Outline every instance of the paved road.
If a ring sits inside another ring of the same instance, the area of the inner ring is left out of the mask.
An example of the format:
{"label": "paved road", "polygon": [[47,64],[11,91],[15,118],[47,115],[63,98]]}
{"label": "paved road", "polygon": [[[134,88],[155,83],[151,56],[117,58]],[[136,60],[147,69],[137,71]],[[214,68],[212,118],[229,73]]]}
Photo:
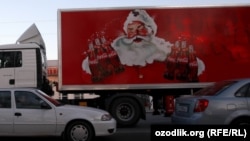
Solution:
{"label": "paved road", "polygon": [[153,124],[171,124],[170,122],[170,118],[166,117],[165,117],[162,115],[158,115],[152,116],[152,113],[147,113],[147,119],[145,120],[141,120],[138,124],[137,126],[129,128],[119,128],[117,129],[117,133],[111,136],[102,137],[98,137],[94,140],[97,141],[150,141],[150,126]]}
{"label": "paved road", "polygon": [[[134,127],[128,128],[118,128],[116,134],[110,136],[106,136],[100,137],[95,138],[95,141],[150,141],[150,126],[153,124],[170,124],[170,118],[166,117],[165,117],[162,115],[158,115],[152,116],[152,113],[148,112],[147,115],[147,119],[145,120],[140,120],[138,124]],[[60,138],[54,137],[30,137],[32,138],[23,137],[19,138],[15,137],[10,137],[6,138],[4,137],[0,137],[0,141],[18,140],[33,141],[60,141]]]}

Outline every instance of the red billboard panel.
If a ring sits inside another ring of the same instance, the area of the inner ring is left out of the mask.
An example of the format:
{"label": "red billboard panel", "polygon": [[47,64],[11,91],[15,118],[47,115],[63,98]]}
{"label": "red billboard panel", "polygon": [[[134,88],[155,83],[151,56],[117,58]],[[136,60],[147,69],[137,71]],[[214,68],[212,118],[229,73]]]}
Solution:
{"label": "red billboard panel", "polygon": [[227,79],[235,78],[250,77],[250,20],[249,15],[250,11],[250,7],[191,7],[185,8],[147,8],[143,9],[139,8],[127,9],[104,9],[94,10],[90,9],[80,10],[70,10],[60,11],[60,47],[61,53],[59,57],[61,60],[62,84],[69,85],[100,84],[156,84],[186,82],[212,82]]}

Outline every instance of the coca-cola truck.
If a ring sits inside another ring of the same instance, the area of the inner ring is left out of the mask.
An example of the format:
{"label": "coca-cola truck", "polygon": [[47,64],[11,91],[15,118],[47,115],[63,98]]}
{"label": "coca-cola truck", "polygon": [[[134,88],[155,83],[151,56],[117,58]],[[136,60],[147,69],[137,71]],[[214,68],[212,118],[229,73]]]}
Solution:
{"label": "coca-cola truck", "polygon": [[141,119],[145,119],[145,106],[141,99],[141,96],[152,96],[154,100],[154,107],[157,111],[159,99],[163,100],[165,110],[170,114],[173,107],[172,102],[175,97],[186,94],[192,94],[196,91],[214,82],[227,79],[250,77],[250,22],[249,17],[250,9],[249,5],[226,5],[228,6],[163,7],[94,8],[82,9],[58,9],[58,28],[59,74],[58,91],[64,95],[89,93],[99,95],[97,99],[89,101],[80,99],[80,102],[85,102],[90,106],[94,106],[108,110],[121,126],[135,125]]}

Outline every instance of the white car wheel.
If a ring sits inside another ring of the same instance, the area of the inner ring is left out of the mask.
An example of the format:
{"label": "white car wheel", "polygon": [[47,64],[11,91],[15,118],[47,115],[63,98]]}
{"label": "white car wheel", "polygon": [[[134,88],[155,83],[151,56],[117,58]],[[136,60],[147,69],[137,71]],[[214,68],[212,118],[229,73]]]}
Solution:
{"label": "white car wheel", "polygon": [[67,137],[69,141],[88,141],[92,140],[92,139],[94,136],[94,132],[92,128],[89,123],[81,121],[79,121],[72,123],[67,129],[66,131]]}

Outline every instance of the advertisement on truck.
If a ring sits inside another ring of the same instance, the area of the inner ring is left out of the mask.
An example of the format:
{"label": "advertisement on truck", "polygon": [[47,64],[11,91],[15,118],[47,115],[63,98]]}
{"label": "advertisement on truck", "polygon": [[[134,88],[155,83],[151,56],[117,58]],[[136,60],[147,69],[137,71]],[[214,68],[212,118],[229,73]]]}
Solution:
{"label": "advertisement on truck", "polygon": [[225,79],[246,77],[249,76],[250,51],[248,48],[250,44],[249,39],[250,33],[248,15],[250,7],[218,7],[156,8],[109,9],[95,10],[91,9],[77,10],[63,10],[59,12],[60,22],[59,26],[61,47],[60,52],[62,84],[60,85],[83,85],[100,84],[104,85],[131,84],[157,84],[185,82],[212,82]]}

